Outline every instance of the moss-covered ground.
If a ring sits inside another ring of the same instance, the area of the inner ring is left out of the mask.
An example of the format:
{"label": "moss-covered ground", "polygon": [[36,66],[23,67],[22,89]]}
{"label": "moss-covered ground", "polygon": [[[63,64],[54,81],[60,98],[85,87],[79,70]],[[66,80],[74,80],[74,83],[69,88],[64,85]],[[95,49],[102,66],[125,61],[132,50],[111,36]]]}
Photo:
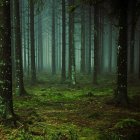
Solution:
{"label": "moss-covered ground", "polygon": [[[89,82],[79,82],[75,87],[71,87],[68,83],[63,84],[59,83],[58,78],[48,78],[47,74],[44,78],[40,79],[36,85],[32,86],[26,83],[26,88],[28,95],[23,97],[19,97],[14,94],[14,107],[15,113],[19,116],[17,122],[17,126],[9,127],[9,125],[6,126],[2,124],[0,126],[0,139],[3,140],[9,139],[7,140],[122,140],[120,139],[138,140],[140,137],[140,83],[138,82],[129,85],[128,90],[130,103],[128,107],[120,107],[116,106],[110,102],[113,96],[115,85],[113,79],[108,80],[102,79],[100,80],[98,85],[92,85],[90,80],[83,79]],[[79,81],[82,79],[78,79]]]}

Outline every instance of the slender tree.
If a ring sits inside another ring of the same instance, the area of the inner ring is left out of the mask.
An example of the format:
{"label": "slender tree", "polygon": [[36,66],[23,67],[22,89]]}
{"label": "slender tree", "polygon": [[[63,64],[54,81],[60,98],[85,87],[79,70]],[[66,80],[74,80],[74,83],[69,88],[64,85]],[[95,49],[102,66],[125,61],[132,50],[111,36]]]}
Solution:
{"label": "slender tree", "polygon": [[22,26],[23,34],[23,41],[24,47],[23,48],[23,52],[24,56],[23,54],[24,58],[24,62],[23,60],[24,64],[23,67],[24,65],[24,71],[26,74],[27,68],[27,56],[26,58],[27,50],[26,41],[27,43],[26,39],[27,41],[26,28],[26,18],[25,5],[26,4],[24,0],[22,0],[22,14],[23,22]]}
{"label": "slender tree", "polygon": [[[76,78],[75,63],[75,54],[74,39],[74,11],[70,10],[69,13],[69,75],[70,83],[73,85],[77,84],[76,83]],[[74,5],[74,0],[69,0],[69,5],[70,9],[73,9]]]}
{"label": "slender tree", "polygon": [[30,73],[30,63],[31,65],[30,60],[31,60],[30,57],[30,51],[31,53],[30,48],[30,1],[28,1],[27,12],[27,65],[28,63],[27,68],[27,73],[29,77]]}
{"label": "slender tree", "polygon": [[56,55],[56,51],[55,44],[56,46],[56,42],[55,38],[56,40],[55,35],[55,29],[56,31],[55,24],[55,1],[53,0],[52,5],[52,73],[53,75],[56,74],[56,57],[55,57]]}
{"label": "slender tree", "polygon": [[15,79],[16,76],[15,71],[16,71],[15,66],[15,36],[14,31],[15,33],[15,29],[14,26],[15,28],[14,17],[14,1],[13,0],[10,2],[11,16],[11,45],[12,51],[11,49],[12,53],[11,51],[12,55],[12,81],[15,81],[16,77]]}
{"label": "slender tree", "polygon": [[133,74],[134,72],[134,52],[135,40],[135,36],[136,22],[137,21],[136,18],[137,18],[136,15],[137,15],[136,10],[137,12],[136,8],[137,0],[132,0],[131,3],[131,22],[130,26],[131,24],[130,38],[130,73]]}
{"label": "slender tree", "polygon": [[90,75],[91,71],[91,36],[92,24],[91,17],[92,9],[90,5],[89,8],[89,50],[88,54],[89,52],[88,60],[89,58],[88,63],[88,72]]}
{"label": "slender tree", "polygon": [[81,72],[84,73],[85,73],[85,64],[86,66],[85,62],[86,64],[85,57],[85,10],[84,5],[82,5],[81,10]]}
{"label": "slender tree", "polygon": [[109,72],[112,72],[112,22],[110,22],[109,31]]}
{"label": "slender tree", "polygon": [[61,76],[61,80],[64,81],[66,80],[66,14],[65,10],[66,12],[65,7],[65,0],[62,0],[62,69]]}
{"label": "slender tree", "polygon": [[12,89],[12,68],[11,51],[11,29],[10,12],[10,0],[3,0],[1,1],[0,2],[0,38],[0,74],[0,117],[6,119],[13,118],[14,116],[13,106]]}
{"label": "slender tree", "polygon": [[99,59],[98,55],[99,51],[98,53],[99,49],[98,51],[99,47],[99,6],[97,2],[96,5],[94,7],[94,61],[93,76],[93,83],[96,84],[97,84],[98,69],[98,59],[99,61],[98,57]]}
{"label": "slender tree", "polygon": [[40,73],[43,69],[43,48],[42,35],[42,17],[41,12],[38,16],[38,69]]}
{"label": "slender tree", "polygon": [[14,0],[14,13],[15,19],[14,17],[15,21],[14,19],[15,25],[15,47],[16,53],[15,51],[16,61],[16,86],[17,94],[21,96],[25,95],[26,91],[25,93],[23,78],[23,71],[22,56],[22,47],[21,32],[20,19],[19,4],[19,0]]}
{"label": "slender tree", "polygon": [[30,36],[31,50],[31,83],[34,84],[36,80],[36,73],[35,58],[35,44],[34,40],[35,42],[34,37],[34,0],[30,0],[29,5],[30,3]]}
{"label": "slender tree", "polygon": [[[140,80],[140,39],[139,41],[139,75],[138,76]],[[140,35],[140,32],[139,33]]]}

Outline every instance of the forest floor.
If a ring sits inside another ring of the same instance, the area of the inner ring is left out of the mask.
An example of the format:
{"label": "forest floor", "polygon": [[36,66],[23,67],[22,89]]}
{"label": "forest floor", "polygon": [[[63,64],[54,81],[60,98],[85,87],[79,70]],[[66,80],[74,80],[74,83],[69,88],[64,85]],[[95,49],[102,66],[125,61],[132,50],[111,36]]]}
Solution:
{"label": "forest floor", "polygon": [[119,140],[123,139],[138,140],[140,137],[140,83],[133,84],[129,85],[128,91],[130,100],[130,105],[127,107],[118,107],[114,105],[109,103],[113,95],[114,83],[104,79],[98,82],[101,84],[95,86],[91,85],[88,81],[86,84],[82,83],[77,84],[75,87],[72,87],[67,84],[61,84],[55,81],[55,78],[50,80],[51,79],[46,80],[45,78],[39,82],[34,86],[27,85],[26,88],[28,95],[23,97],[14,96],[14,107],[15,112],[20,118],[17,122],[17,127],[5,127],[2,123],[0,126],[0,139],[3,140],[67,140]]}

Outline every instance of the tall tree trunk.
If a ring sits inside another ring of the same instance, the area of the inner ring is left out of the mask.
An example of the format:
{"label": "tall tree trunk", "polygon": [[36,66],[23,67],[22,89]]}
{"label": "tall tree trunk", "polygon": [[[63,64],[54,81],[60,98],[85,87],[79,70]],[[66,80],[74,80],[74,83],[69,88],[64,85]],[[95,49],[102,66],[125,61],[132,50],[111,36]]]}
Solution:
{"label": "tall tree trunk", "polygon": [[88,63],[88,74],[92,73],[91,72],[91,36],[92,24],[91,17],[92,9],[90,5],[89,8],[89,53],[88,60],[89,58]]}
{"label": "tall tree trunk", "polygon": [[35,42],[34,37],[34,1],[32,0],[30,0],[30,38],[31,42],[30,40],[31,44],[31,83],[34,84],[36,80],[36,73],[35,58],[35,44],[34,40]]}
{"label": "tall tree trunk", "polygon": [[110,22],[109,33],[109,72],[112,72],[112,22]]}
{"label": "tall tree trunk", "polygon": [[102,23],[101,27],[101,31],[100,35],[101,39],[100,38],[101,42],[101,71],[103,74],[104,70],[104,45],[105,47],[104,42],[104,14],[102,10],[101,11],[101,17],[102,15],[101,20],[101,25]]}
{"label": "tall tree trunk", "polygon": [[16,67],[15,62],[15,33],[14,35],[15,30],[14,15],[14,1],[12,0],[10,3],[11,8],[10,6],[11,12],[11,45],[12,51],[11,49],[12,53],[11,51],[12,55],[12,81],[15,82],[16,76],[15,72],[16,70],[15,65]]}
{"label": "tall tree trunk", "polygon": [[[140,39],[139,41],[139,76],[138,74],[140,80]],[[140,32],[139,33],[140,35]]]}
{"label": "tall tree trunk", "polygon": [[55,58],[56,54],[56,50],[55,45],[56,45],[55,38],[55,1],[53,0],[52,5],[52,75],[56,74],[56,56]]}
{"label": "tall tree trunk", "polygon": [[14,117],[13,105],[12,88],[12,71],[11,48],[11,29],[10,12],[10,0],[5,0],[7,1],[1,1],[0,4],[0,117],[6,119],[10,119],[8,118]]}
{"label": "tall tree trunk", "polygon": [[130,73],[133,74],[134,72],[134,51],[135,39],[135,35],[136,21],[136,6],[137,0],[132,0],[131,3],[131,24],[130,39]]}
{"label": "tall tree trunk", "polygon": [[84,5],[82,5],[81,10],[81,73],[85,73],[85,61],[86,63],[85,58],[85,10]]}
{"label": "tall tree trunk", "polygon": [[94,61],[93,76],[93,84],[97,84],[98,70],[99,55],[98,57],[99,50],[98,52],[99,48],[99,6],[97,3],[94,8]]}
{"label": "tall tree trunk", "polygon": [[[69,13],[69,73],[70,83],[73,85],[77,84],[76,83],[76,78],[75,63],[75,54],[74,39],[74,13],[75,12],[71,11]],[[69,5],[71,8],[74,4],[74,0],[69,0]]]}
{"label": "tall tree trunk", "polygon": [[65,0],[62,0],[62,68],[61,77],[62,81],[65,81],[66,79],[66,19],[65,4]]}
{"label": "tall tree trunk", "polygon": [[14,0],[14,8],[15,6],[14,10],[15,20],[14,19],[15,23],[15,46],[16,54],[15,52],[16,58],[16,90],[17,94],[21,96],[26,94],[25,93],[23,78],[23,71],[22,56],[22,41],[21,36],[22,36],[21,32],[20,19],[19,4],[19,0]]}
{"label": "tall tree trunk", "polygon": [[40,73],[43,69],[43,49],[42,36],[42,19],[40,13],[38,16],[38,69]]}
{"label": "tall tree trunk", "polygon": [[25,2],[26,1],[22,0],[20,6],[21,4],[20,8],[21,6],[21,18],[24,19],[20,21],[22,22],[21,27],[22,28],[21,32],[23,35],[22,39],[23,37],[23,43],[21,44],[24,44],[23,48],[23,52],[24,60],[23,58],[24,62],[23,60],[24,64],[23,65],[24,73],[26,73],[27,67],[26,69],[27,64],[25,63],[27,63],[26,54],[26,22],[25,9]]}
{"label": "tall tree trunk", "polygon": [[116,103],[122,105],[127,105],[128,101],[127,92],[127,47],[128,49],[127,44],[127,32],[128,34],[127,30],[128,22],[127,24],[128,19],[127,14],[128,6],[128,2],[127,0],[121,1],[122,0],[118,1],[120,2],[119,19],[119,27],[120,27],[119,31],[118,46],[117,63],[117,84],[116,99]]}
{"label": "tall tree trunk", "polygon": [[28,25],[27,32],[27,39],[28,37],[27,42],[27,47],[28,53],[27,51],[28,63],[28,69],[27,67],[28,70],[27,71],[29,77],[30,73],[30,68],[31,66],[30,59],[31,61],[30,56],[30,52],[31,54],[30,47],[30,1],[28,1],[28,16],[27,14],[28,20],[27,18],[28,22],[27,27]]}

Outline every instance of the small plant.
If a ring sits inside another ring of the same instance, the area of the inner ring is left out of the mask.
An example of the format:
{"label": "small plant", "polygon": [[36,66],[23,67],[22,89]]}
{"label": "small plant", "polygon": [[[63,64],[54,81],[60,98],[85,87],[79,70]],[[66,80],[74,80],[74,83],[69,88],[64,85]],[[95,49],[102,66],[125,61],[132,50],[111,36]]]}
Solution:
{"label": "small plant", "polygon": [[134,119],[131,119],[127,118],[129,119],[124,119],[116,123],[117,124],[113,127],[121,129],[124,128],[131,127],[140,126],[140,122]]}
{"label": "small plant", "polygon": [[72,129],[69,131],[70,135],[70,140],[78,140],[78,136],[75,130]]}

